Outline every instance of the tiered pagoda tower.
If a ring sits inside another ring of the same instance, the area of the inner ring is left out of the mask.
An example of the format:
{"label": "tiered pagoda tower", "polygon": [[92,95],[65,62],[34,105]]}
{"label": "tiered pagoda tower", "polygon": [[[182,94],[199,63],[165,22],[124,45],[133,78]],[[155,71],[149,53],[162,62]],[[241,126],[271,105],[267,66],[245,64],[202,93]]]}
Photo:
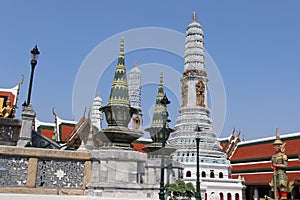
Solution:
{"label": "tiered pagoda tower", "polygon": [[221,147],[216,137],[216,134],[212,126],[212,121],[209,116],[210,110],[207,105],[207,86],[208,78],[205,67],[205,60],[204,37],[203,31],[201,26],[197,21],[195,11],[193,14],[193,22],[188,25],[186,31],[186,36],[184,60],[184,71],[181,79],[182,87],[182,103],[179,109],[179,116],[177,119],[177,124],[173,133],[170,142],[177,149],[173,157],[174,160],[184,163],[185,167],[183,176],[184,180],[196,182],[196,143],[195,139],[197,134],[195,129],[198,124],[202,129],[200,136],[200,164],[201,184],[202,196],[205,190],[207,195],[213,193],[222,195],[226,195],[227,191],[231,190],[230,194],[233,192],[238,194],[241,198],[243,185],[240,180],[234,180],[230,179],[230,163],[227,159],[225,153],[222,152]]}
{"label": "tiered pagoda tower", "polygon": [[129,78],[129,82],[128,86],[129,94],[129,98],[131,107],[135,108],[139,111],[138,112],[137,114],[133,114],[133,116],[129,125],[129,128],[136,130],[142,130],[142,116],[141,97],[142,75],[142,73],[140,69],[139,70],[138,65],[137,61],[134,65],[134,67],[131,71],[130,69]]}

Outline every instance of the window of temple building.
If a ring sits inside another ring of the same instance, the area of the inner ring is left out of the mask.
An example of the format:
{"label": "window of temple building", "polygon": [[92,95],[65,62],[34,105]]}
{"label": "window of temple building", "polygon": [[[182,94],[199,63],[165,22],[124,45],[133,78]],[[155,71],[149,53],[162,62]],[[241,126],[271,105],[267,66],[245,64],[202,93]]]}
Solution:
{"label": "window of temple building", "polygon": [[223,178],[223,173],[221,171],[219,174],[219,178]]}
{"label": "window of temple building", "polygon": [[187,171],[186,173],[186,177],[191,177],[191,171]]}
{"label": "window of temple building", "polygon": [[194,156],[194,153],[192,153],[192,156]]}
{"label": "window of temple building", "polygon": [[207,193],[205,193],[205,200],[207,200]]}
{"label": "window of temple building", "polygon": [[212,170],[210,173],[210,178],[215,178],[214,172]]}
{"label": "window of temple building", "polygon": [[219,192],[220,198],[220,200],[224,200],[224,196],[222,192],[220,194]]}
{"label": "window of temple building", "polygon": [[237,192],[235,195],[235,200],[239,200],[239,194]]}
{"label": "window of temple building", "polygon": [[231,193],[228,193],[227,196],[227,200],[232,200],[231,195]]}
{"label": "window of temple building", "polygon": [[202,171],[201,175],[202,177],[206,177],[206,175],[205,171]]}

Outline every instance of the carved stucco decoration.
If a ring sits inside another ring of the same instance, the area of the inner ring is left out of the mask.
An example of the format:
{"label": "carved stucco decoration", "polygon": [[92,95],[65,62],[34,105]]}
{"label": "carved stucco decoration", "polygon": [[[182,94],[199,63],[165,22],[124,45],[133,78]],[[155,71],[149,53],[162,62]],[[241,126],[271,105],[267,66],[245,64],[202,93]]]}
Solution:
{"label": "carved stucco decoration", "polygon": [[205,107],[205,87],[204,83],[200,80],[199,80],[196,85],[196,105],[200,106]]}
{"label": "carved stucco decoration", "polygon": [[186,106],[187,105],[188,91],[188,86],[187,81],[184,80],[182,83],[182,106]]}

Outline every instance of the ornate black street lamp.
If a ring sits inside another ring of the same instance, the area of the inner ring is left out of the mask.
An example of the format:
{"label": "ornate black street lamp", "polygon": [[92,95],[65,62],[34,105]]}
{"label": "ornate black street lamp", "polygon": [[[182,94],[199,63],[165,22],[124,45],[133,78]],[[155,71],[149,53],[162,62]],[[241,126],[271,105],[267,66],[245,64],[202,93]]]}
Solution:
{"label": "ornate black street lamp", "polygon": [[195,196],[196,200],[201,200],[200,182],[200,178],[199,165],[199,147],[201,132],[202,131],[201,127],[197,124],[196,129],[195,127],[196,136],[195,140],[196,139],[197,156],[197,161],[196,159],[197,165],[197,170],[196,174],[197,178],[196,185],[196,192]]}
{"label": "ornate black street lamp", "polygon": [[161,153],[162,151],[161,166],[161,177],[160,186],[159,199],[161,200],[165,200],[164,183],[164,173],[165,163],[164,161],[165,153],[166,133],[166,122],[170,122],[170,120],[168,120],[168,118],[167,105],[171,103],[170,102],[167,97],[165,93],[164,96],[162,100],[159,102],[164,106],[164,110],[162,114],[163,120],[162,137],[162,146]]}
{"label": "ornate black street lamp", "polygon": [[33,78],[35,67],[37,64],[37,60],[38,56],[40,53],[36,44],[35,46],[31,51],[32,58],[31,61],[31,73],[29,85],[28,96],[26,105],[28,106],[30,104],[31,94],[32,86]]}

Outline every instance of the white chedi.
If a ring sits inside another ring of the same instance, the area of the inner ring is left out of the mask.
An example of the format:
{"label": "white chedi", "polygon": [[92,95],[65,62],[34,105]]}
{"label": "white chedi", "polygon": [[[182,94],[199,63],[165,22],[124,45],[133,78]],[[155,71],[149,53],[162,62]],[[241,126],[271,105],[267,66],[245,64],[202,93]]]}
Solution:
{"label": "white chedi", "polygon": [[[205,67],[204,34],[201,26],[197,21],[194,13],[193,22],[188,25],[186,32],[184,71],[181,79],[182,87],[182,104],[179,110],[179,115],[176,121],[175,131],[172,134],[172,139],[168,142],[176,148],[176,150],[173,155],[173,159],[184,164],[183,180],[191,182],[196,182],[197,156],[196,141],[196,137],[200,137],[199,159],[201,187],[202,197],[206,196],[217,199],[228,196],[238,196],[241,200],[245,187],[242,182],[242,180],[230,178],[230,162],[227,158],[226,154],[222,152],[221,146],[217,140],[210,116],[210,110],[207,106],[207,85],[208,79]],[[201,132],[194,131],[197,125],[203,128]]]}
{"label": "white chedi", "polygon": [[101,107],[102,107],[102,98],[100,97],[100,93],[98,93],[98,96],[94,98],[92,112],[92,125],[94,126],[100,131],[102,128],[103,113],[98,109]]}

